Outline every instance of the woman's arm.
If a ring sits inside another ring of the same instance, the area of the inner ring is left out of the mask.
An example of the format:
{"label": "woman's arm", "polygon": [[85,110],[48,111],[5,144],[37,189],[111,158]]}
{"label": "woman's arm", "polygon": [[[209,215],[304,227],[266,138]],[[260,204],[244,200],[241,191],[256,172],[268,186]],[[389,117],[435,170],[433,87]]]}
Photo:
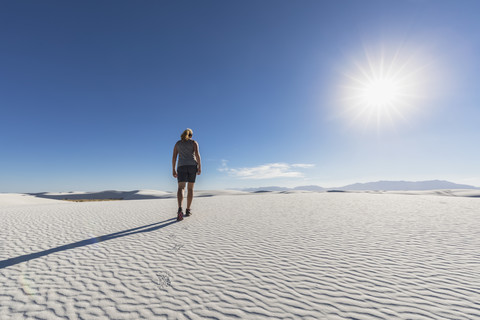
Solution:
{"label": "woman's arm", "polygon": [[172,163],[172,171],[173,177],[177,178],[176,166],[176,162],[178,154],[177,145],[175,144],[173,152]]}
{"label": "woman's arm", "polygon": [[197,175],[200,175],[201,173],[201,158],[200,156],[198,143],[195,140],[194,147],[194,151],[197,162]]}

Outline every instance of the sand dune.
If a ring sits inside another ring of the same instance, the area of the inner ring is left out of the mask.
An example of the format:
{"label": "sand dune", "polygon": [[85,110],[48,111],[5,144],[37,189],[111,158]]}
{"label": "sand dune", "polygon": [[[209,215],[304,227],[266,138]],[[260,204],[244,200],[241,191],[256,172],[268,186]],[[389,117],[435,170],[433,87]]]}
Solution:
{"label": "sand dune", "polygon": [[34,206],[48,204],[52,204],[61,203],[61,201],[50,199],[44,198],[40,198],[32,195],[16,193],[0,193],[0,208],[14,207],[23,206]]}
{"label": "sand dune", "polygon": [[63,192],[55,193],[51,192],[41,193],[34,193],[30,195],[42,198],[64,200],[91,199],[89,200],[98,199],[120,199],[124,200],[145,199],[157,199],[173,197],[173,194],[169,192],[158,191],[154,190],[142,190],[126,191],[106,190],[108,191],[94,192]]}
{"label": "sand dune", "polygon": [[327,192],[350,193],[358,193],[381,194],[390,194],[413,195],[422,195],[441,196],[464,197],[471,197],[475,198],[480,197],[480,190],[474,189],[448,189],[428,190],[424,190],[412,191],[408,190],[404,191],[398,190],[400,191],[388,191],[368,190],[364,191],[352,190],[338,190],[333,189],[325,191]]}
{"label": "sand dune", "polygon": [[475,198],[448,196],[354,193],[299,193],[289,194],[268,193],[252,195],[204,196],[195,199],[194,215],[181,222],[175,222],[176,199],[77,203],[61,202],[29,206],[5,207],[1,209],[0,294],[0,316],[4,319],[276,319],[480,319],[480,257],[477,252],[480,247],[480,200]]}
{"label": "sand dune", "polygon": [[[234,190],[199,190],[195,192],[195,197],[207,197],[229,195],[279,194],[294,194],[307,193],[330,192],[360,193],[393,194],[418,195],[464,196],[467,197],[480,197],[480,190],[470,189],[451,189],[433,190],[411,191],[356,191],[340,190],[330,189],[332,190],[320,191],[290,190],[284,191],[255,191],[251,192]],[[38,198],[60,200],[93,199],[110,199],[133,200],[156,199],[163,199],[176,198],[176,191],[172,192],[153,190],[141,190],[125,191],[107,190],[109,191],[91,192],[67,192],[55,193],[51,192],[37,193],[32,193],[24,196],[26,197],[33,196]],[[8,200],[13,205],[16,200]],[[7,200],[7,197],[2,198]]]}
{"label": "sand dune", "polygon": [[[50,192],[28,194],[31,196],[47,199],[66,200],[76,200],[81,199],[85,200],[104,199],[134,200],[157,199],[163,199],[176,198],[176,192],[170,192],[154,190],[143,190],[125,191],[107,190],[109,191],[93,192],[82,192],[78,191],[74,192],[64,192],[56,193]],[[195,192],[195,197],[205,197],[225,195],[245,195],[249,192],[229,190],[201,190]]]}

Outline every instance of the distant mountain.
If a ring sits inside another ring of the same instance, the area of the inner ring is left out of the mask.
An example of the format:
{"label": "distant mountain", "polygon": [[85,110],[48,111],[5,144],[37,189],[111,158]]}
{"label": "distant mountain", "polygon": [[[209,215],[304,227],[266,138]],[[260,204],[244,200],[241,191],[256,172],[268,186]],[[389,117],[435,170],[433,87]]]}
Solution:
{"label": "distant mountain", "polygon": [[373,190],[396,191],[432,190],[443,189],[475,189],[480,190],[480,188],[469,185],[458,184],[442,180],[431,180],[429,181],[420,181],[416,182],[406,181],[382,181],[363,183],[357,183],[341,187],[327,188],[315,185],[301,186],[290,188],[275,186],[242,189],[240,190],[249,192],[274,191],[304,190],[308,191],[321,191],[332,190],[332,189],[340,191],[344,190],[361,191]]}
{"label": "distant mountain", "polygon": [[293,190],[290,188],[274,186],[269,186],[267,187],[249,188],[240,189],[241,191],[252,192],[259,192],[266,191],[264,192],[277,191],[284,191]]}
{"label": "distant mountain", "polygon": [[326,189],[320,186],[314,185],[309,185],[307,186],[299,186],[292,189],[294,190],[298,190],[315,191],[322,191],[326,190]]}
{"label": "distant mountain", "polygon": [[322,191],[326,190],[325,188],[318,186],[314,185],[311,185],[307,186],[300,186],[293,188],[282,187],[276,186],[261,187],[255,188],[250,188],[240,189],[241,191],[254,192],[263,192],[261,191],[268,192],[275,191],[279,192],[286,191],[298,190],[311,191]]}
{"label": "distant mountain", "polygon": [[468,185],[458,184],[453,183],[448,181],[440,180],[431,180],[429,181],[420,181],[416,182],[406,181],[382,181],[363,183],[357,183],[345,186],[337,189],[344,190],[374,190],[397,191],[429,190],[444,189],[480,189],[476,187]]}

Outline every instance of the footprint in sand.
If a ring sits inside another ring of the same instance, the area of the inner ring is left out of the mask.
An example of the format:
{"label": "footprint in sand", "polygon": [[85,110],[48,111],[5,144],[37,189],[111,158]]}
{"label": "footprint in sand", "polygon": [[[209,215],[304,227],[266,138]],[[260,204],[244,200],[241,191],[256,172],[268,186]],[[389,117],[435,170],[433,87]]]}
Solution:
{"label": "footprint in sand", "polygon": [[176,244],[176,240],[177,236],[174,234],[170,234],[167,236],[169,239],[173,244],[173,248],[172,248],[168,251],[173,252],[177,252],[185,245],[177,243]]}
{"label": "footprint in sand", "polygon": [[173,249],[172,247],[171,252],[177,252],[185,245],[181,244],[174,244]]}
{"label": "footprint in sand", "polygon": [[156,275],[158,279],[158,281],[157,285],[162,288],[171,287],[171,283],[170,276],[169,272],[165,271],[159,271],[161,272],[157,272]]}

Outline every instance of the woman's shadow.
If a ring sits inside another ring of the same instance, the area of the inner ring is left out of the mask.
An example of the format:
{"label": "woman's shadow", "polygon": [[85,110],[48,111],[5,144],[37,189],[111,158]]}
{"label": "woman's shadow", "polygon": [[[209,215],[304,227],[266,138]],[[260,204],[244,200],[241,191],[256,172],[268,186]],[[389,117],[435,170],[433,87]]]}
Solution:
{"label": "woman's shadow", "polygon": [[117,238],[144,232],[149,232],[164,228],[176,222],[176,218],[172,218],[163,221],[147,225],[126,230],[101,236],[88,239],[65,245],[50,249],[39,252],[24,255],[0,261],[0,269],[45,256],[49,254],[66,250],[72,249],[97,243]]}

